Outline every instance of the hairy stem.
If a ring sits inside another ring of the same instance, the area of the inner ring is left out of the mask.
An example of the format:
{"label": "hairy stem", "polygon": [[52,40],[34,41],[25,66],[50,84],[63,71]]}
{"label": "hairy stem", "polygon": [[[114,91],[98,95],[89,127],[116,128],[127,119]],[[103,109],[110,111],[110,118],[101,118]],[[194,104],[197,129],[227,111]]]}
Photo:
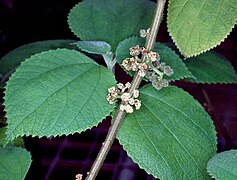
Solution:
{"label": "hairy stem", "polygon": [[[85,180],[94,180],[103,164],[104,161],[112,145],[120,126],[123,119],[126,113],[125,111],[118,110],[118,111],[106,137],[105,141],[102,146],[99,153],[98,154],[96,159],[94,162],[88,175]],[[153,47],[156,40],[157,33],[161,22],[163,12],[165,5],[166,0],[159,0],[157,4],[157,6],[152,26],[150,32],[149,36],[147,38],[145,48],[149,50],[151,50]],[[130,87],[129,92],[131,95],[134,91],[134,90],[138,88],[141,82],[142,78],[142,77],[138,75],[138,72],[134,77]],[[142,57],[142,61],[146,60],[144,59],[146,58]]]}

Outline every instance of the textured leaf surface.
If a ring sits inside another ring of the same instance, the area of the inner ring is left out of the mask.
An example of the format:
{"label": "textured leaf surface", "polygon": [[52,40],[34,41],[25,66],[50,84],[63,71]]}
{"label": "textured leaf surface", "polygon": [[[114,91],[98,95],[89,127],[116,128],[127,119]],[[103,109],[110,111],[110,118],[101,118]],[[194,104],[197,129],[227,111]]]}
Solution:
{"label": "textured leaf surface", "polygon": [[67,134],[65,135],[83,131],[96,125],[106,116],[107,116],[114,107],[106,101],[107,89],[116,83],[113,74],[103,67],[97,65],[94,61],[82,54],[74,50],[58,49],[34,55],[23,63],[10,79],[7,84],[4,98],[5,109],[7,113],[8,130],[7,131],[8,141],[16,137],[25,135],[40,136],[53,136]]}
{"label": "textured leaf surface", "polygon": [[2,127],[1,129],[0,127],[0,148],[5,146],[6,144],[8,145],[19,146],[23,147],[24,145],[24,143],[23,138],[20,137],[15,139],[12,141],[8,143],[7,140],[6,132],[7,128],[6,127]]}
{"label": "textured leaf surface", "polygon": [[[178,80],[183,79],[187,77],[194,77],[191,73],[187,68],[180,57],[172,50],[168,47],[159,43],[155,43],[154,51],[158,52],[160,55],[161,62],[164,62],[172,67],[174,71],[174,74],[170,77],[166,76],[166,79],[174,81],[174,80]],[[117,49],[116,52],[116,58],[120,65],[125,58],[130,57],[129,52],[129,48],[136,45],[144,46],[145,42],[144,38],[134,37],[126,39],[119,44]]]}
{"label": "textured leaf surface", "polygon": [[214,178],[217,180],[236,180],[237,178],[237,150],[232,150],[224,152],[215,155],[214,157],[210,159],[207,165],[207,169],[208,171],[212,176]]}
{"label": "textured leaf surface", "polygon": [[151,86],[146,86],[141,89],[139,98],[141,99],[142,103],[141,109],[131,114],[127,114],[119,131],[118,138],[123,147],[131,158],[143,169],[162,180],[171,179],[182,179],[203,180],[209,178],[206,169],[206,165],[209,159],[215,154],[216,148],[216,139],[214,126],[210,118],[203,108],[186,92],[176,87],[170,87],[164,88],[158,91]]}
{"label": "textured leaf surface", "polygon": [[133,35],[139,35],[139,29],[147,29],[151,24],[155,7],[154,3],[147,0],[89,0],[85,0],[75,6],[70,12],[68,18],[68,22],[72,32],[83,40],[104,41],[108,43],[112,46],[112,50],[114,51],[119,43],[122,40]]}
{"label": "textured leaf surface", "polygon": [[221,56],[213,52],[207,52],[205,53],[200,55],[196,57],[191,58],[184,61],[189,70],[190,70],[195,77],[197,79],[191,78],[187,78],[187,80],[191,82],[202,83],[237,83],[237,75],[234,69],[228,60]]}
{"label": "textured leaf surface", "polygon": [[77,47],[81,49],[83,51],[94,54],[106,54],[110,52],[111,51],[111,47],[108,43],[101,41],[80,41],[75,43]]}
{"label": "textured leaf surface", "polygon": [[26,151],[27,150],[20,147],[7,147],[5,148],[0,148],[0,179],[3,180],[20,180],[24,179],[29,168],[31,163],[31,158],[30,153]]}
{"label": "textured leaf surface", "polygon": [[24,45],[11,51],[5,55],[5,56],[0,59],[0,73],[4,74],[15,68],[20,65],[21,62],[30,57],[30,56],[40,52],[45,51],[52,49],[63,48],[67,48],[72,49],[76,47],[69,44],[75,41],[71,40],[49,40],[47,41],[41,41]]}
{"label": "textured leaf surface", "polygon": [[187,57],[195,56],[212,48],[220,44],[227,36],[231,31],[235,24],[237,19],[237,5],[236,0],[185,0],[169,0],[168,13],[168,30],[175,43],[179,49],[182,54]]}

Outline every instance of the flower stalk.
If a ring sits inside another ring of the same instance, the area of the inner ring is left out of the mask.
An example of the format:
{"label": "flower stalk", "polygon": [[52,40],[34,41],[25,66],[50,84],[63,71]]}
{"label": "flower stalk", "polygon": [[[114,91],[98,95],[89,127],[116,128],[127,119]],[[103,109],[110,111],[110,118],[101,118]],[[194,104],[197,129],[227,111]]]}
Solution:
{"label": "flower stalk", "polygon": [[[120,126],[122,121],[125,116],[126,112],[125,110],[120,110],[124,108],[119,108],[119,109],[110,128],[104,143],[103,143],[95,161],[94,162],[88,175],[85,180],[94,180],[96,177],[99,171],[102,166],[105,159],[113,143]],[[166,0],[160,0],[157,2],[157,6],[155,14],[152,25],[150,30],[149,35],[146,36],[146,42],[145,47],[149,52],[153,48],[159,28],[162,18],[162,16],[165,5]],[[130,92],[130,96],[132,96],[134,92],[139,86],[142,80],[142,78],[137,72],[134,77],[132,81],[131,85],[128,91],[129,94]],[[144,62],[146,59],[143,55],[140,61]],[[120,105],[120,107],[124,105],[123,101]]]}

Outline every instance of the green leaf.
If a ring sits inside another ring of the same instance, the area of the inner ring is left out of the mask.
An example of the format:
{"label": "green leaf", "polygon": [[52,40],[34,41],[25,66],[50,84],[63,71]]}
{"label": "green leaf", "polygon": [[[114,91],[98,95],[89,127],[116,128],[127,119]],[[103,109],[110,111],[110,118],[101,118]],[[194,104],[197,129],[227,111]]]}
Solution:
{"label": "green leaf", "polygon": [[5,180],[20,180],[24,179],[29,169],[31,162],[31,158],[30,153],[26,151],[26,149],[19,147],[8,147],[4,148],[0,148],[0,155],[1,153],[0,160],[0,179]]}
{"label": "green leaf", "polygon": [[217,180],[236,180],[237,178],[237,150],[232,150],[228,151],[217,154],[208,161],[207,168],[208,171],[212,176],[214,178]]}
{"label": "green leaf", "polygon": [[197,79],[191,78],[187,78],[187,81],[198,83],[237,83],[237,75],[234,69],[228,60],[221,56],[213,52],[207,52],[205,53],[200,55],[196,57],[191,58],[184,61],[189,70],[190,70],[195,77]]}
{"label": "green leaf", "polygon": [[108,43],[101,41],[79,41],[75,43],[74,44],[83,51],[88,52],[86,53],[99,54],[106,54],[110,52],[111,51],[111,47]]}
{"label": "green leaf", "polygon": [[237,5],[236,0],[184,0],[169,0],[167,22],[168,26],[168,30],[172,38],[182,54],[187,57],[195,56],[219,45],[228,35],[231,31],[235,24],[237,19]]}
{"label": "green leaf", "polygon": [[113,52],[116,48],[120,41],[124,39],[133,35],[139,35],[140,29],[148,29],[152,21],[153,15],[155,8],[155,4],[147,0],[89,0],[85,0],[77,4],[70,12],[68,17],[68,21],[70,28],[74,34],[83,40],[96,41],[104,41],[110,44]]}
{"label": "green leaf", "polygon": [[[173,81],[183,79],[189,77],[194,77],[191,73],[187,68],[180,57],[171,49],[168,47],[164,45],[159,43],[155,43],[154,50],[155,51],[159,53],[160,55],[161,62],[165,62],[167,64],[171,66],[174,71],[174,74],[170,77],[166,76],[166,79]],[[122,62],[125,58],[130,57],[129,52],[129,48],[133,46],[140,45],[141,47],[145,45],[145,41],[144,38],[135,37],[131,37],[131,38],[126,39],[119,44],[117,49],[116,52],[116,59],[120,64],[120,66]]]}
{"label": "green leaf", "polygon": [[24,143],[23,138],[20,137],[15,139],[14,140],[7,144],[6,129],[7,131],[7,127],[3,127],[1,128],[0,129],[0,148],[5,146],[6,144],[9,145],[18,146],[24,147]]}
{"label": "green leaf", "polygon": [[42,137],[43,136],[49,136],[66,135],[84,131],[96,125],[113,110],[113,106],[106,101],[107,89],[112,86],[114,86],[116,82],[113,74],[103,67],[96,64],[93,60],[74,50],[60,49],[56,50],[52,50],[32,56],[24,62],[22,64],[13,75],[8,82],[6,88],[4,102],[8,125],[7,134],[8,141],[20,136],[29,135]]}
{"label": "green leaf", "polygon": [[69,44],[74,42],[76,41],[70,40],[49,40],[47,41],[41,41],[28,44],[24,45],[13,50],[8,53],[3,57],[0,60],[0,73],[5,74],[11,70],[19,66],[21,62],[30,57],[30,56],[40,52],[50,50],[50,49],[65,48],[71,49],[76,48],[73,46]]}
{"label": "green leaf", "polygon": [[171,86],[157,91],[151,86],[146,86],[140,89],[140,97],[142,104],[141,109],[131,114],[127,114],[119,131],[118,138],[123,147],[134,162],[138,164],[141,168],[145,169],[147,173],[151,173],[153,176],[162,179],[182,179],[203,180],[209,178],[206,169],[206,165],[209,159],[215,154],[216,148],[216,139],[214,126],[209,116],[197,101],[196,101],[186,92],[179,88]]}

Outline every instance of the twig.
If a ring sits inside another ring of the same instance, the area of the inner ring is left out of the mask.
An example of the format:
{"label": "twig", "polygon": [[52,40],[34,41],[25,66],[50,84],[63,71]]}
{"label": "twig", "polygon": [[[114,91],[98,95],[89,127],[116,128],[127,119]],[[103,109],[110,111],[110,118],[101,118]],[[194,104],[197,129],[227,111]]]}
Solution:
{"label": "twig", "polygon": [[[85,180],[94,180],[96,177],[99,171],[102,166],[105,159],[113,143],[119,128],[124,117],[126,113],[126,112],[119,109],[113,123],[110,128],[104,143],[103,143],[99,153],[98,154],[96,159],[94,162],[88,175]],[[151,50],[153,47],[156,40],[157,33],[160,25],[164,8],[166,0],[159,0],[157,4],[157,6],[151,30],[147,39],[145,47],[146,49]],[[131,86],[128,92],[131,94],[135,91],[134,90],[138,88],[141,82],[142,78],[142,77],[137,74],[139,73],[136,73],[131,84]],[[146,60],[144,59],[146,58],[142,57],[142,61]]]}

